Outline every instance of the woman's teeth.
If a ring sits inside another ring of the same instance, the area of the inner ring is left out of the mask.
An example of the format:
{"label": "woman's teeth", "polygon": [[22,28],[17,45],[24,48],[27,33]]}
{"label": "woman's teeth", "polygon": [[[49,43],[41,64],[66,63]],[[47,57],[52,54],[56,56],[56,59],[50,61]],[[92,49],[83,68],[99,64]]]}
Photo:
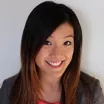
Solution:
{"label": "woman's teeth", "polygon": [[50,65],[55,66],[59,66],[60,65],[62,61],[56,63],[52,62],[49,62],[47,61]]}

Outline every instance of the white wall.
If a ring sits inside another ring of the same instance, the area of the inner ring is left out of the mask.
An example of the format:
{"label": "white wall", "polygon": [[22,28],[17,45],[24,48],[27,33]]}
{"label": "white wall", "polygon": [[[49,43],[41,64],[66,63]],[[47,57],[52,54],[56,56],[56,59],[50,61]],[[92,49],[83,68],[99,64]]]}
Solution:
{"label": "white wall", "polygon": [[[58,2],[67,4],[70,7],[75,11],[79,19],[82,26],[83,34],[83,44],[82,63],[82,70],[91,75],[94,76],[99,79],[104,90],[104,57],[104,40],[103,42],[104,36],[104,5],[103,7],[104,1],[102,0],[55,0]],[[20,44],[22,33],[27,17],[33,8],[38,4],[45,0],[37,0],[39,1],[31,0],[0,0],[0,83],[6,78],[7,78],[17,73],[20,68]]]}

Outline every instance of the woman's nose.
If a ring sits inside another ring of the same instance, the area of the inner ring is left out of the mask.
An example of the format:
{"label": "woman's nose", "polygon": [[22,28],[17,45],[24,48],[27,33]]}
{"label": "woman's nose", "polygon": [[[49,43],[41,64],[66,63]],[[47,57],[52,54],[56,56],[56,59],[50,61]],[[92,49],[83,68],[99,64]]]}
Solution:
{"label": "woman's nose", "polygon": [[57,45],[57,47],[55,46],[51,51],[51,56],[58,57],[63,56],[63,52],[64,54],[62,47],[58,47]]}

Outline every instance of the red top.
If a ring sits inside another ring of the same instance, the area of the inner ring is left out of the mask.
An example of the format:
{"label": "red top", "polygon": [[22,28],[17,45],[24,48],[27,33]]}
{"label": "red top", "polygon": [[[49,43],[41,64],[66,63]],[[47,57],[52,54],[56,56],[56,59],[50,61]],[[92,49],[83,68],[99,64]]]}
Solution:
{"label": "red top", "polygon": [[60,104],[60,102],[51,103],[47,102],[44,101],[39,99],[38,102],[38,104]]}

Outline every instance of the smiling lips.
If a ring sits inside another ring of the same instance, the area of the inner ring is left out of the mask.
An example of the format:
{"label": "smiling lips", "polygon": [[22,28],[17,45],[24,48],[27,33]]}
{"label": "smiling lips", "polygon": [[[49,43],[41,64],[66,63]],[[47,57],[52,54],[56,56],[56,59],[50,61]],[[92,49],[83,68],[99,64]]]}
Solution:
{"label": "smiling lips", "polygon": [[55,62],[50,61],[46,61],[47,63],[53,67],[60,67],[63,61]]}

